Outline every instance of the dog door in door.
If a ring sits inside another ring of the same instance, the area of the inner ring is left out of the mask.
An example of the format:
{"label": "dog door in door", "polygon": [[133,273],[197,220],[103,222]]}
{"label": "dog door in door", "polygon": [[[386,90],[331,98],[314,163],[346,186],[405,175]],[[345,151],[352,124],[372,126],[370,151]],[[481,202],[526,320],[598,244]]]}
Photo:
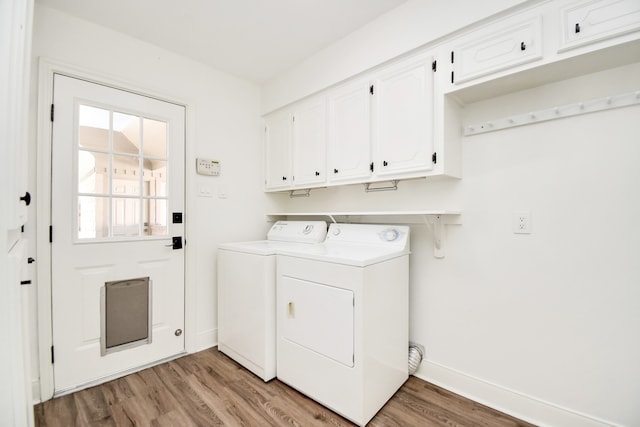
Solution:
{"label": "dog door in door", "polygon": [[106,355],[112,352],[134,347],[145,344],[151,343],[151,293],[149,277],[144,277],[126,280],[106,282],[101,293],[101,355]]}

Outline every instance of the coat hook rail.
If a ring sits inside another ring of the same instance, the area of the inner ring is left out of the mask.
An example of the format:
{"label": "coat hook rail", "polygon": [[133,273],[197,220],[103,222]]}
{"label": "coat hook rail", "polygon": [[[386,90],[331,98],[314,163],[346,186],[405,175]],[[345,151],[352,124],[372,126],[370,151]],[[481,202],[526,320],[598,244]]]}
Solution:
{"label": "coat hook rail", "polygon": [[598,98],[580,102],[559,106],[494,120],[487,121],[479,124],[471,125],[465,125],[463,129],[463,136],[469,136],[514,127],[574,116],[617,108],[640,104],[640,90]]}

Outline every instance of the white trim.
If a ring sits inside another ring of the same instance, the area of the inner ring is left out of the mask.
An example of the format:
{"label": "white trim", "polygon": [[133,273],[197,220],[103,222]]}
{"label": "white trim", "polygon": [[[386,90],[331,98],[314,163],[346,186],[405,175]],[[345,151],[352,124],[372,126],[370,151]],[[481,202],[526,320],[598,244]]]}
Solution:
{"label": "white trim", "polygon": [[[51,247],[49,241],[49,226],[51,222],[51,146],[52,128],[50,118],[50,108],[53,97],[53,74],[58,73],[142,95],[185,107],[186,118],[185,123],[185,217],[193,212],[193,203],[187,188],[190,183],[188,166],[193,153],[192,141],[194,141],[192,108],[185,102],[147,89],[129,81],[47,58],[39,57],[37,121],[37,168],[36,173],[38,214],[36,216],[36,231],[38,292],[37,299],[38,327],[38,359],[40,375],[40,401],[45,401],[54,397],[54,376],[51,361],[52,332],[51,289]],[[185,246],[185,352],[193,352],[196,338],[192,336],[196,330],[196,318],[195,314],[197,303],[195,292],[192,288],[188,271],[194,265]],[[185,240],[192,234],[191,221],[185,221]]]}
{"label": "white trim", "polygon": [[545,401],[472,376],[429,360],[423,360],[419,370],[414,376],[477,402],[531,423],[541,426],[588,427],[616,426],[616,424]]}
{"label": "white trim", "polygon": [[218,344],[218,328],[214,328],[205,331],[199,332],[196,337],[197,341],[196,343],[196,347],[195,351],[200,351],[217,346]]}

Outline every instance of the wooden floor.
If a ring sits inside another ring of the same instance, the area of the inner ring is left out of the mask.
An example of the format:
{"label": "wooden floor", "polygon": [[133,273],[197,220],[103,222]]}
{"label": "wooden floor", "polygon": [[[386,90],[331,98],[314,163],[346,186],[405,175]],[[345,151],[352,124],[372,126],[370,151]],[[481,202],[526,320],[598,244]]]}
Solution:
{"label": "wooden floor", "polygon": [[[277,380],[265,383],[214,348],[177,359],[104,384],[44,402],[35,407],[36,426],[262,426],[354,426],[350,422],[313,401]],[[526,423],[442,389],[411,376],[404,385],[380,411],[368,425],[373,427],[412,426],[531,426]]]}

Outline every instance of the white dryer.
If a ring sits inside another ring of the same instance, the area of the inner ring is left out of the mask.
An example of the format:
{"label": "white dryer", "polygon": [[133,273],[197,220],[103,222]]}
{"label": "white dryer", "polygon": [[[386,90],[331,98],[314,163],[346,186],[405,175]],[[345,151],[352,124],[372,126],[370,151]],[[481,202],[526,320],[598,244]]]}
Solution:
{"label": "white dryer", "polygon": [[293,249],[298,246],[306,246],[323,241],[327,231],[326,221],[278,221],[271,227],[266,240],[220,244],[218,252],[218,349],[266,381],[276,377],[276,320],[275,316],[276,268],[276,255],[280,249]]}
{"label": "white dryer", "polygon": [[365,425],[408,378],[408,338],[409,226],[352,224],[331,224],[324,244],[303,248],[284,249],[279,251],[277,266],[277,378],[359,425]]}

